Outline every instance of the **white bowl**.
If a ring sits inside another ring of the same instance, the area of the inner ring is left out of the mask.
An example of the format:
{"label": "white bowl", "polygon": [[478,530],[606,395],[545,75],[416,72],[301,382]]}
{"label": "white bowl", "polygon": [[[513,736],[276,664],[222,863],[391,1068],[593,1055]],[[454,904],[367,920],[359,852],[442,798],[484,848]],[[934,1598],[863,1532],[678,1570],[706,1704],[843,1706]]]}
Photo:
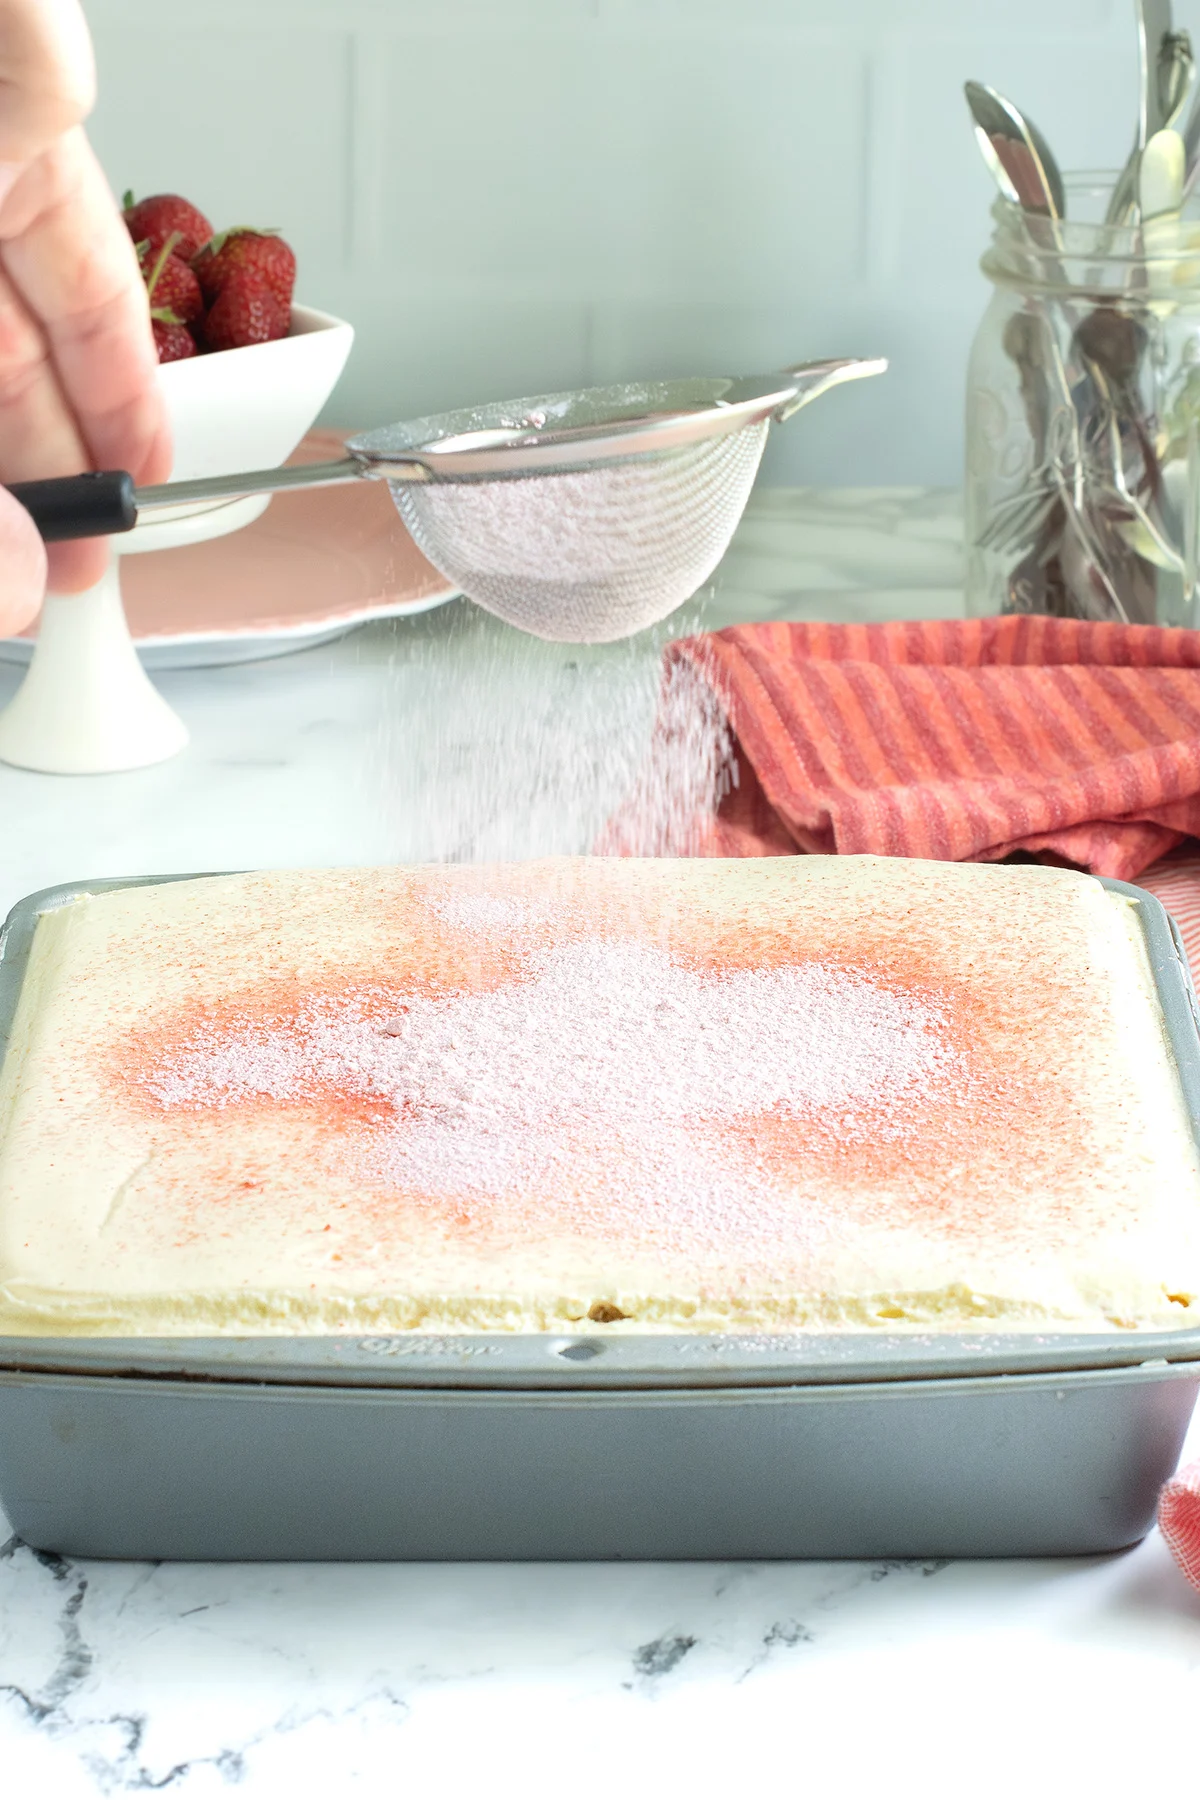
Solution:
{"label": "white bowl", "polygon": [[[171,480],[184,480],[278,466],[290,455],[315,420],[342,372],[354,340],[351,324],[312,308],[293,306],[289,336],[273,342],[206,354],[160,366],[159,379],[171,422],[175,451]],[[158,509],[134,530],[114,543],[122,554],[171,548],[219,536],[248,524],[265,510],[271,496],[260,496]]]}
{"label": "white bowl", "polygon": [[[188,731],[147,678],[130,637],[120,596],[120,560],[125,553],[172,548],[220,536],[251,522],[270,503],[269,495],[160,510],[130,533],[111,537],[109,563],[102,578],[87,593],[65,596],[47,593],[36,648],[20,689],[0,715],[0,760],[31,770],[63,774],[110,773],[154,764],[178,752],[187,743]],[[294,306],[288,338],[160,366],[159,376],[175,438],[174,479],[185,479],[278,466],[295,449],[333,389],[351,348],[354,332],[348,323],[308,308]]]}

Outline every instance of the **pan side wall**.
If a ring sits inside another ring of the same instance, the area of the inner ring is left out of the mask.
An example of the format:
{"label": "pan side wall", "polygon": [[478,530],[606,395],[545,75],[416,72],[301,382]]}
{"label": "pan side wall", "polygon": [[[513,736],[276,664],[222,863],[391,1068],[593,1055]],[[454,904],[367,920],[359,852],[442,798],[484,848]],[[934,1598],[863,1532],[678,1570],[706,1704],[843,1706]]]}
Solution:
{"label": "pan side wall", "polygon": [[748,1391],[571,1394],[327,1389],[0,1373],[0,1499],[17,1533],[35,1548],[92,1557],[206,1559],[592,1559],[1015,1556],[1096,1553],[1132,1544],[1150,1528],[1159,1487],[1175,1467],[1200,1381],[1200,1372],[1160,1369],[1140,1379],[1068,1376]]}

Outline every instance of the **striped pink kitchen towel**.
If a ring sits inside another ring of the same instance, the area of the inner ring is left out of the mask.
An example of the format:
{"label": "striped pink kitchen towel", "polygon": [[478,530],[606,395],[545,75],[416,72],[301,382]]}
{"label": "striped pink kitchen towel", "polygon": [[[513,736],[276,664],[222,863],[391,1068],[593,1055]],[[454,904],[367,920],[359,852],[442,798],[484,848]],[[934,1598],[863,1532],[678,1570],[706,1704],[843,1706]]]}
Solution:
{"label": "striped pink kitchen towel", "polygon": [[1159,1500],[1158,1521],[1162,1535],[1183,1572],[1193,1586],[1200,1590],[1200,1462],[1195,1462],[1178,1472],[1165,1486]]}
{"label": "striped pink kitchen towel", "polygon": [[733,627],[669,645],[668,663],[689,663],[719,701],[734,736],[740,779],[719,810],[709,850],[712,854],[867,853],[959,860],[999,860],[1017,851],[1050,853],[1104,875],[1131,879],[1186,838],[1200,837],[1200,632],[1023,616],[973,620],[860,624],[774,623]]}

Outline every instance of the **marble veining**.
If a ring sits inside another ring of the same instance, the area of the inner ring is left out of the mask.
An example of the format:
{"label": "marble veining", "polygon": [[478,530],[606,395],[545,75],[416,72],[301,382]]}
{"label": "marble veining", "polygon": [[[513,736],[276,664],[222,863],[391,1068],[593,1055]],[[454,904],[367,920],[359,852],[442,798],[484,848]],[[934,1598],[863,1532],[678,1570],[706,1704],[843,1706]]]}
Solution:
{"label": "marble veining", "polygon": [[[1178,1786],[1195,1766],[1200,1698],[1200,1607],[1155,1535],[1128,1555],[1075,1561],[538,1565],[226,1565],[81,1562],[38,1553],[10,1538],[0,1549],[0,1795],[66,1800],[156,1792],[180,1797],[504,1796],[547,1788],[637,1796],[697,1792],[841,1793],[861,1780],[925,1800],[1084,1793],[1097,1800]],[[73,781],[0,768],[1,901],[77,876],[584,849],[637,765],[654,712],[661,633],[605,649],[534,644],[461,603],[277,661],[162,677],[194,740],[177,761],[132,775]],[[957,501],[932,491],[823,492],[769,491],[755,498],[713,590],[667,623],[667,633],[758,617],[948,617],[961,611]],[[0,700],[17,677],[0,669]]]}
{"label": "marble veining", "polygon": [[[991,1743],[971,1792],[1000,1793],[1002,1777],[1017,1785],[1034,1733],[1054,1764],[1056,1723],[1080,1792],[1116,1795],[1144,1741],[1179,1743],[1200,1699],[1200,1614],[1155,1539],[1127,1557],[1048,1563],[488,1565],[220,1565],[85,1563],[38,1554],[12,1540],[0,1550],[0,1747],[14,1794],[319,1794],[512,1792],[566,1764],[635,1773],[637,1781],[759,1782],[800,1754],[813,1780],[835,1780],[860,1729],[887,1751],[889,1781],[899,1793],[937,1740],[926,1793],[961,1793],[962,1758]],[[1092,1720],[1071,1747],[1069,1721]]]}

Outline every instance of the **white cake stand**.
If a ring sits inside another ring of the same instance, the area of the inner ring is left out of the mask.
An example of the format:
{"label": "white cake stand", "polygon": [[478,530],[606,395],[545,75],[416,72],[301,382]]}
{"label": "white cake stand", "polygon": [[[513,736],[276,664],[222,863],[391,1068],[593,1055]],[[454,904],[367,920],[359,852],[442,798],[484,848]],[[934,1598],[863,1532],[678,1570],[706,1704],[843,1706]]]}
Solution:
{"label": "white cake stand", "polygon": [[[35,650],[22,685],[0,717],[0,760],[23,768],[57,774],[112,773],[155,764],[179,752],[189,740],[186,727],[154,687],[141,664],[127,626],[120,591],[120,561],[126,555],[199,543],[240,529],[262,515],[270,495],[156,511],[153,520],[112,541],[108,567],[98,583],[79,595],[46,594]],[[159,376],[173,429],[175,455],[172,478],[181,480],[282,464],[312,424],[340,376],[354,339],[350,324],[310,308],[293,307],[290,336],[282,340],[160,366]]]}

